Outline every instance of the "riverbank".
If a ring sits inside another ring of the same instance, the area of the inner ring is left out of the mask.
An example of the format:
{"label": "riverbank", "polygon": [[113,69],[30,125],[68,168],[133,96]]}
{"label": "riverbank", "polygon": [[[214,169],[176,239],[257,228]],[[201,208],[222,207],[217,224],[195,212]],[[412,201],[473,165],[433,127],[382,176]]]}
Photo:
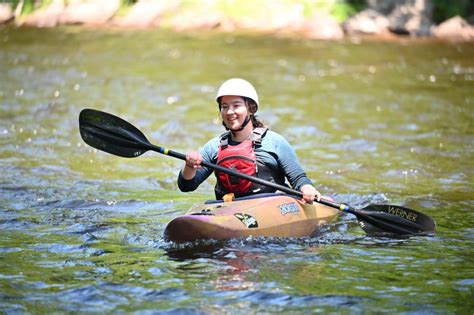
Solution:
{"label": "riverbank", "polygon": [[256,2],[241,1],[238,6],[232,1],[141,0],[137,1],[103,0],[77,0],[73,1],[51,0],[49,1],[36,1],[36,7],[25,10],[26,1],[19,1],[16,6],[13,2],[0,4],[0,24],[13,24],[17,26],[44,27],[55,27],[61,25],[110,26],[124,28],[161,28],[179,32],[184,31],[209,30],[222,32],[247,31],[282,36],[291,36],[319,40],[337,40],[346,37],[361,36],[382,39],[390,39],[402,37],[429,38],[438,38],[461,41],[474,41],[474,27],[458,15],[436,25],[433,20],[434,2],[430,0],[409,1],[405,0],[379,1],[369,1],[366,7],[357,12],[358,7],[343,2],[331,1],[318,2],[306,1],[269,1],[263,0]]}

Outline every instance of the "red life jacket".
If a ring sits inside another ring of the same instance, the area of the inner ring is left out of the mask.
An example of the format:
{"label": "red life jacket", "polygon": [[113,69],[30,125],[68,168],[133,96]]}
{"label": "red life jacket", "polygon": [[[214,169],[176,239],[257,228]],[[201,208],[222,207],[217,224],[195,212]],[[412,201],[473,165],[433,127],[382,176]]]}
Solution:
{"label": "red life jacket", "polygon": [[[252,135],[252,139],[248,139],[243,141],[237,145],[233,146],[229,146],[228,141],[229,141],[230,133],[226,133],[221,136],[219,149],[217,159],[217,164],[224,167],[238,171],[238,172],[252,176],[255,176],[258,172],[257,160],[254,149],[257,146],[261,145],[262,136],[266,133],[267,128],[255,128]],[[222,172],[216,172],[218,184],[226,193],[235,193],[237,196],[251,194],[257,189],[252,182],[238,177],[232,176]]]}

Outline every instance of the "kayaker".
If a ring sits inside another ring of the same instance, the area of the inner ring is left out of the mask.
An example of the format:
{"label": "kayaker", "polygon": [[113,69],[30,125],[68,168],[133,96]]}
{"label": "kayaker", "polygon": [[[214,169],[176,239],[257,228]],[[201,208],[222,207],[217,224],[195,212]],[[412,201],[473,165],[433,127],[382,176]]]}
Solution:
{"label": "kayaker", "polygon": [[[208,141],[200,151],[189,151],[186,155],[186,162],[178,177],[178,185],[181,191],[185,192],[194,191],[214,171],[201,165],[203,160],[208,162],[235,169],[240,172],[285,186],[285,178],[293,189],[301,191],[304,201],[311,202],[316,199],[320,201],[321,195],[314,187],[300,165],[294,149],[283,136],[265,127],[263,123],[255,115],[258,109],[259,101],[255,88],[246,80],[238,78],[233,78],[226,81],[220,86],[216,98],[223,125],[227,131],[221,135]],[[229,198],[246,196],[261,193],[274,192],[275,190],[267,186],[256,184],[244,179],[233,177],[227,174],[216,171],[217,183],[215,187],[216,198],[225,200]]]}

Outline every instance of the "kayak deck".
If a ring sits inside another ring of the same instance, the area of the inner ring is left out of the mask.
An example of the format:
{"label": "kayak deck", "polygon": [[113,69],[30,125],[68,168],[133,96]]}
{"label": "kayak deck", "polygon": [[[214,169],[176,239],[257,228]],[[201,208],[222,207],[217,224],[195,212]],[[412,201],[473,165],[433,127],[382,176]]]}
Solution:
{"label": "kayak deck", "polygon": [[231,202],[215,201],[208,201],[202,204],[197,204],[190,208],[186,214],[177,217],[168,223],[164,232],[164,238],[169,241],[182,242],[211,239],[219,240],[251,236],[274,237],[309,237],[318,232],[320,226],[330,222],[338,216],[339,210],[318,203],[310,204],[303,203],[295,197],[278,193],[256,195],[237,199]]}

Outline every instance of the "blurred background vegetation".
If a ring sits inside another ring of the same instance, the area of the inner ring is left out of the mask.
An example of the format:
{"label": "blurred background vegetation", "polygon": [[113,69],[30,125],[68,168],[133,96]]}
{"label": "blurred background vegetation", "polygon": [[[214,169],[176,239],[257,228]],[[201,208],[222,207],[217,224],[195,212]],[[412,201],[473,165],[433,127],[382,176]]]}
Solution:
{"label": "blurred background vegetation", "polygon": [[[337,21],[341,22],[367,8],[369,5],[370,0],[285,0],[284,2],[290,4],[298,4],[303,5],[305,16],[310,16],[320,9],[330,13]],[[474,16],[474,1],[470,0],[425,0],[433,4],[433,21],[437,24],[454,16],[458,15],[466,19]],[[254,15],[257,6],[264,10],[266,6],[254,0],[208,0],[205,4],[214,6],[220,9],[226,15],[232,17],[237,17],[250,14]],[[54,0],[0,0],[0,2],[7,3],[12,3],[15,8],[21,2],[23,2],[21,14],[28,14],[39,8],[49,5]],[[121,0],[121,8],[120,12],[126,12],[128,8],[135,4],[139,0]],[[199,5],[199,0],[182,0],[180,4],[184,7]],[[69,1],[65,0],[66,5]]]}
{"label": "blurred background vegetation", "polygon": [[452,17],[458,15],[464,17],[462,18],[467,18],[471,17],[474,13],[474,1],[470,0],[433,0],[434,6],[433,19],[435,23],[439,23]]}

